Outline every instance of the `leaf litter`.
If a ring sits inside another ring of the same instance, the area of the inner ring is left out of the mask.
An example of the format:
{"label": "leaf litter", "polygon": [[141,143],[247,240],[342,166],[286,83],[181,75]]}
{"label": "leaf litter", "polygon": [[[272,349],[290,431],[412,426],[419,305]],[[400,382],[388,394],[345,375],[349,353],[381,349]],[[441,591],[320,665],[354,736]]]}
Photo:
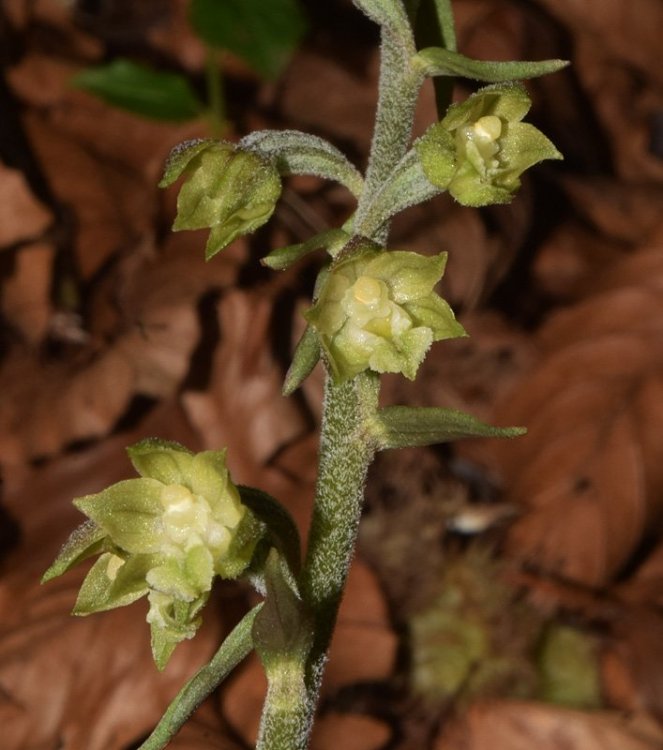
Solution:
{"label": "leaf litter", "polygon": [[[573,56],[572,70],[534,84],[535,116],[567,155],[565,166],[533,174],[512,206],[477,214],[442,201],[395,221],[394,240],[401,248],[451,251],[445,289],[473,338],[433,349],[415,389],[389,379],[384,399],[464,408],[501,424],[526,424],[529,436],[505,443],[466,443],[419,459],[392,457],[372,477],[361,552],[342,613],[315,747],[517,750],[521,746],[649,750],[660,746],[663,578],[660,437],[663,421],[662,84],[656,36],[662,12],[656,0],[554,2],[507,5],[494,0],[458,0],[459,42],[464,53],[489,58]],[[128,750],[148,731],[183,678],[204,660],[252,597],[245,589],[220,590],[203,632],[163,676],[150,669],[141,605],[95,618],[71,619],[76,575],[46,589],[36,581],[77,519],[69,500],[129,474],[122,446],[156,431],[198,449],[228,442],[237,473],[284,499],[304,530],[310,513],[319,375],[304,387],[305,398],[283,401],[279,395],[286,357],[268,344],[278,324],[281,344],[298,338],[292,312],[309,294],[306,268],[269,280],[254,261],[273,245],[303,240],[310,221],[323,227],[346,217],[353,207],[343,195],[316,184],[307,189],[307,214],[294,201],[254,243],[239,243],[211,265],[202,263],[199,237],[166,236],[176,193],[154,188],[163,159],[174,142],[206,134],[204,123],[172,126],[135,119],[67,86],[70,74],[105,57],[111,34],[128,34],[142,52],[199,75],[202,51],[189,37],[172,32],[182,20],[183,2],[170,0],[159,24],[149,13],[118,15],[103,33],[89,21],[84,30],[62,3],[45,0],[2,6],[21,54],[6,67],[8,86],[24,138],[0,143],[2,299],[0,454],[4,484],[6,525],[0,581],[0,713],[6,750],[53,747]],[[596,662],[604,698],[601,712],[504,697],[503,687],[439,708],[411,696],[411,620],[455,581],[472,579],[478,547],[454,528],[474,517],[487,576],[504,594],[503,617],[492,618],[489,599],[469,598],[464,606],[487,638],[521,649],[516,666],[536,682],[536,658],[515,615],[525,599],[535,621],[564,626],[600,645]],[[230,108],[238,135],[253,127],[312,127],[362,162],[369,142],[376,68],[371,32],[358,23],[344,30],[348,58],[339,62],[320,7],[311,7],[312,34],[279,83],[262,85],[238,61],[226,60]],[[173,744],[185,750],[237,746],[255,734],[262,691],[258,665],[248,662]],[[430,91],[419,109],[422,123],[433,112]],[[349,4],[338,1],[333,9],[357,21]],[[318,108],[309,105],[322,89],[331,93]]]}

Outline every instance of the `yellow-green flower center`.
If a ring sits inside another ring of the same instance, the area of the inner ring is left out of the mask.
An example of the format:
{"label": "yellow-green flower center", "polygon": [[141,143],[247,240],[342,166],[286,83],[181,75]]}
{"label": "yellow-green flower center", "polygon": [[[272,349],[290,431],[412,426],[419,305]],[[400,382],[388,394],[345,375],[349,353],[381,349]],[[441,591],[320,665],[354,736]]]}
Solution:
{"label": "yellow-green flower center", "polygon": [[162,520],[164,531],[167,538],[178,549],[184,551],[198,544],[202,544],[214,551],[217,555],[225,551],[230,543],[231,535],[228,528],[214,519],[209,505],[203,496],[193,494],[189,489],[181,485],[171,485],[164,487],[161,493],[161,502],[164,510]]}
{"label": "yellow-green flower center", "polygon": [[486,115],[474,122],[459,129],[458,135],[461,141],[461,146],[472,165],[482,177],[491,177],[499,167],[499,161],[496,157],[501,148],[499,140],[503,131],[503,125],[501,119],[494,115]]}

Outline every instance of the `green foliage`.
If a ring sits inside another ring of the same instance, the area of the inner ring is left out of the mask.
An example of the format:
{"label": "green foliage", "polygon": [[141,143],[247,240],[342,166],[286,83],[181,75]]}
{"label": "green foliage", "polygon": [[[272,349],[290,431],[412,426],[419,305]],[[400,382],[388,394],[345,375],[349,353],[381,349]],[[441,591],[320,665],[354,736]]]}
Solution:
{"label": "green foliage", "polygon": [[119,58],[107,64],[87,69],[76,75],[73,80],[74,85],[95,95],[110,104],[142,116],[158,120],[171,121],[183,121],[196,118],[202,114],[204,107],[194,92],[186,78],[182,75],[157,71],[123,58]]}
{"label": "green foliage", "polygon": [[524,434],[527,430],[517,427],[500,428],[485,424],[471,415],[452,409],[425,407],[391,406],[378,410],[370,429],[378,450],[431,445],[474,437],[489,437],[512,438]]}
{"label": "green foliage", "polygon": [[243,59],[265,78],[274,79],[279,75],[300,41],[306,29],[306,23],[297,0],[192,0],[190,8],[190,21],[197,34],[211,46],[229,51]]}

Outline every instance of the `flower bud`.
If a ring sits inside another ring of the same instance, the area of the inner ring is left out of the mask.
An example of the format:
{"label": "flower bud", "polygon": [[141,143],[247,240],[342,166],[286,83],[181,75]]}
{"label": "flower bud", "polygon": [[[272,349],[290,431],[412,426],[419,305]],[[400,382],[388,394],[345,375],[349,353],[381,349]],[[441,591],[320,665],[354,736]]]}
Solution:
{"label": "flower bud", "polygon": [[500,84],[483,88],[462,103],[451,106],[443,119],[428,130],[416,143],[416,149],[426,176],[431,183],[450,192],[459,203],[469,206],[482,206],[491,204],[508,203],[520,185],[520,175],[528,168],[545,159],[562,159],[561,155],[550,141],[535,127],[521,121],[532,104],[525,89],[520,84]]}
{"label": "flower bud", "polygon": [[177,214],[173,227],[174,231],[211,228],[206,248],[206,259],[211,258],[239,236],[249,233],[263,225],[271,216],[281,192],[281,181],[277,170],[269,161],[253,152],[239,148],[230,142],[207,140],[191,141],[174,149],[169,158],[160,186],[167,187],[183,175],[187,178],[180,190],[177,202]]}
{"label": "flower bud", "polygon": [[319,293],[316,304],[304,315],[317,332],[334,378],[338,381],[346,380],[367,369],[382,373],[399,372],[412,379],[433,341],[465,335],[464,328],[456,321],[450,306],[432,289],[442,276],[446,262],[446,254],[430,257],[411,252],[379,250],[367,243],[364,249],[332,265]]}

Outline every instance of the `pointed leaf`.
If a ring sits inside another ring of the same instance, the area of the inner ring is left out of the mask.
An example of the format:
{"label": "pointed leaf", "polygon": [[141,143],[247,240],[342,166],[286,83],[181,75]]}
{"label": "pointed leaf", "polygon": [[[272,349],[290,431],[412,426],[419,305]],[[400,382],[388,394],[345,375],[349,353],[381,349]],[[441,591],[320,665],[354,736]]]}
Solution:
{"label": "pointed leaf", "polygon": [[248,613],[243,618],[223,642],[210,662],[197,671],[195,675],[187,682],[170,705],[149,737],[137,750],[162,750],[170,741],[195,710],[221,683],[230,673],[252,650],[252,629],[255,618],[263,605],[260,604]]}
{"label": "pointed leaf", "polygon": [[303,665],[312,644],[313,636],[312,620],[298,594],[294,591],[292,578],[276,550],[272,549],[266,561],[265,570],[266,597],[263,607],[258,614],[253,625],[253,639],[256,650],[268,674],[273,670],[278,670],[285,662]]}
{"label": "pointed leaf", "polygon": [[76,75],[73,81],[74,85],[97,96],[109,104],[152,119],[170,121],[183,121],[199,117],[205,108],[194,93],[187,79],[182,75],[157,71],[135,63],[127,59],[119,58],[106,65],[88,69]]}
{"label": "pointed leaf", "polygon": [[525,434],[526,430],[520,427],[508,427],[504,428],[487,425],[471,415],[455,410],[440,408],[393,406],[379,410],[370,428],[378,450],[431,445],[471,437],[515,437]]}
{"label": "pointed leaf", "polygon": [[315,331],[311,326],[307,325],[303,334],[296,348],[293,356],[293,360],[286,374],[282,390],[283,396],[290,396],[310,374],[320,359],[321,354],[319,338]]}
{"label": "pointed leaf", "polygon": [[229,51],[243,59],[263,77],[269,79],[277,78],[299,43],[306,29],[306,21],[297,0],[192,0],[190,7],[190,21],[197,34],[211,46]]}
{"label": "pointed leaf", "polygon": [[252,132],[240,141],[239,147],[272,160],[280,175],[308,174],[335,181],[345,186],[358,198],[362,192],[363,182],[361,175],[344,154],[322,138],[294,130],[274,131],[270,130]]}
{"label": "pointed leaf", "polygon": [[320,249],[326,249],[333,258],[338,254],[343,245],[347,243],[349,235],[341,229],[330,229],[320,233],[302,243],[279,248],[271,252],[261,260],[262,264],[274,270],[285,270],[307,254]]}
{"label": "pointed leaf", "polygon": [[414,57],[415,64],[420,65],[425,75],[429,77],[438,76],[456,76],[486,82],[502,82],[534,78],[553,73],[560,70],[568,65],[568,61],[556,59],[532,62],[518,62],[484,61],[474,60],[458,53],[441,47],[429,47],[418,52]]}
{"label": "pointed leaf", "polygon": [[106,532],[93,521],[87,520],[73,532],[63,546],[56,559],[43,575],[41,580],[42,584],[61,575],[82,561],[105,550],[109,543]]}

